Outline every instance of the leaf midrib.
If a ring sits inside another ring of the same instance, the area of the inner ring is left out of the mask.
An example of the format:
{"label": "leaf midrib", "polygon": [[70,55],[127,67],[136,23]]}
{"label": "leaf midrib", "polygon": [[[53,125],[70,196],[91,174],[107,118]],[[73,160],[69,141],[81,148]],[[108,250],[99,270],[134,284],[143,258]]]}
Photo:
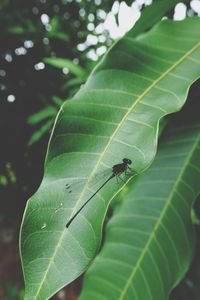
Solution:
{"label": "leaf midrib", "polygon": [[[96,164],[96,165],[91,173],[91,174],[88,181],[83,190],[72,212],[71,216],[73,215],[77,208],[80,200],[82,197],[96,171],[107,150],[113,141],[115,136],[122,126],[126,120],[128,116],[136,106],[153,88],[175,68],[182,62],[199,47],[200,47],[200,42],[199,42],[188,51],[174,64],[169,68],[144,91],[133,104],[128,110],[126,114],[124,116],[114,132],[113,133],[109,141]],[[64,236],[66,233],[66,229],[64,229],[62,234],[61,235],[59,240],[48,266],[43,278],[38,288],[38,290],[35,296],[35,299],[37,299],[43,284],[46,278],[52,263],[63,240]]]}

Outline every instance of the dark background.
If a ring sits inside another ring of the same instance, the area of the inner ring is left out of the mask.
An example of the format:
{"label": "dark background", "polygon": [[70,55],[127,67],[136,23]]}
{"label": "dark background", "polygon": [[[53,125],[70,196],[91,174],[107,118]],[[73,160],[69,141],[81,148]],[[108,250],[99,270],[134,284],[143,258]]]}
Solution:
{"label": "dark background", "polygon": [[[109,47],[112,43],[108,32],[96,33],[90,29],[104,21],[105,16],[111,9],[114,1],[92,0],[83,1],[65,0],[0,0],[0,18],[1,22],[0,41],[0,135],[1,139],[0,150],[0,299],[9,300],[23,299],[23,278],[19,261],[18,240],[19,228],[27,199],[33,194],[39,185],[43,174],[43,165],[50,132],[56,115],[63,101],[73,96],[97,62],[87,57],[90,50],[94,53],[101,46]],[[183,300],[188,299],[196,300],[200,299],[200,272],[194,266],[178,288],[174,291],[171,299]],[[51,58],[60,57],[69,59],[75,65],[84,71],[85,75],[67,69],[57,68],[44,62],[46,57]],[[81,285],[81,277],[78,280],[57,294],[53,299],[77,299]],[[95,45],[84,44],[89,33],[99,38]],[[199,83],[193,86],[192,95],[198,98],[199,92]],[[49,15],[49,21],[45,24],[41,20],[41,15]],[[85,45],[81,52],[77,47],[80,43]],[[187,6],[190,15],[195,13]],[[197,259],[193,265],[200,265]],[[173,12],[169,12],[169,16],[173,16]],[[128,5],[133,1],[126,1]]]}

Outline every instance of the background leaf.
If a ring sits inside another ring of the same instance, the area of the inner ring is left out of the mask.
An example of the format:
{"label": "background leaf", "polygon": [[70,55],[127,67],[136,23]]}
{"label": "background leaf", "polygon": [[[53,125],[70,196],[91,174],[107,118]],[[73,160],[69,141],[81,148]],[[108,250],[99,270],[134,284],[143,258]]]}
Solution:
{"label": "background leaf", "polygon": [[49,105],[49,106],[46,107],[42,110],[41,110],[38,112],[28,117],[27,122],[32,125],[36,124],[42,121],[47,118],[54,116],[55,116],[55,115],[57,111],[58,110],[54,107]]}
{"label": "background leaf", "polygon": [[81,66],[74,63],[70,60],[65,58],[57,58],[59,57],[54,58],[48,57],[50,58],[44,58],[43,61],[48,64],[54,66],[54,67],[63,69],[64,68],[68,68],[71,73],[78,77],[85,78],[86,78],[86,73],[84,69]]}
{"label": "background leaf", "polygon": [[160,300],[168,299],[170,291],[180,280],[188,269],[194,250],[194,226],[191,221],[191,210],[195,200],[200,191],[199,183],[200,179],[199,157],[200,153],[200,127],[199,122],[195,124],[172,124],[171,128],[165,133],[161,141],[157,157],[149,170],[138,178],[134,184],[130,183],[128,187],[129,192],[123,198],[120,208],[116,210],[114,216],[107,226],[105,244],[89,271],[86,275],[81,300],[88,299],[104,300],[109,299],[133,299],[141,300],[145,299]]}
{"label": "background leaf", "polygon": [[32,145],[40,140],[42,136],[48,132],[49,132],[52,127],[53,123],[53,119],[49,120],[36,131],[34,132],[28,142],[28,146],[32,146]]}
{"label": "background leaf", "polygon": [[[144,8],[144,12],[143,10],[142,16],[136,23],[132,30],[128,33],[126,34],[129,35],[129,33],[131,37],[135,37],[140,34],[152,28],[156,23],[160,21],[161,18],[165,16],[168,12],[174,8],[176,4],[180,3],[180,1],[178,0],[162,1],[158,0],[154,0],[152,4],[148,7]],[[182,3],[188,3],[191,2],[187,0],[183,0]]]}

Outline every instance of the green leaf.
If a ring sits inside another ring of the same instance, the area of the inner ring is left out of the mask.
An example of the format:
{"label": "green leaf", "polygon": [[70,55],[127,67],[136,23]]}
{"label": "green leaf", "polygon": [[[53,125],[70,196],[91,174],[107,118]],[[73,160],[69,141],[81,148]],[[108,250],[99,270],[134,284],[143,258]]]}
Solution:
{"label": "green leaf", "polygon": [[108,224],[106,230],[106,240],[101,252],[86,275],[81,300],[87,299],[104,300],[116,299],[120,300],[125,299],[140,300],[147,299],[151,300],[167,299],[171,290],[183,277],[186,272],[193,257],[195,229],[191,221],[191,210],[195,200],[200,191],[199,183],[200,179],[199,157],[200,153],[200,124],[176,125],[166,132],[161,142],[157,156],[152,166],[146,173],[139,177],[135,184],[129,183],[128,192],[124,198],[120,208]]}
{"label": "green leaf", "polygon": [[37,124],[44,120],[45,119],[56,115],[57,111],[58,110],[54,107],[49,105],[49,106],[46,107],[42,110],[34,114],[33,114],[27,118],[27,123],[33,125]]}
{"label": "green leaf", "polygon": [[58,58],[50,57],[48,58],[44,58],[43,61],[48,64],[57,68],[61,69],[65,68],[65,67],[69,69],[71,73],[78,77],[85,78],[86,78],[86,74],[87,75],[85,71],[80,65],[74,64],[71,60],[64,58]]}
{"label": "green leaf", "polygon": [[8,185],[8,180],[5,175],[1,174],[0,175],[0,185],[4,186]]}
{"label": "green leaf", "polygon": [[[131,29],[127,35],[128,36],[135,37],[139,34],[148,30],[158,22],[161,18],[167,14],[167,12],[173,9],[177,3],[181,3],[180,2],[179,0],[172,0],[168,1],[162,0],[154,0],[152,4],[149,6],[145,7],[142,13],[142,15],[136,23],[132,30]],[[189,0],[183,0],[182,3],[188,3],[191,1]]]}
{"label": "green leaf", "polygon": [[78,77],[79,78],[74,78],[67,81],[62,87],[62,91],[63,91],[72,87],[82,85],[80,84],[84,83],[84,80],[83,79]]}
{"label": "green leaf", "polygon": [[58,39],[62,41],[67,42],[69,41],[69,35],[68,35],[64,32],[55,32],[49,31],[48,33],[47,31],[47,35],[49,38],[53,38]]}
{"label": "green leaf", "polygon": [[49,132],[52,127],[53,121],[52,119],[48,121],[32,134],[32,135],[28,142],[28,146],[32,146],[33,144],[37,142],[48,132]]}
{"label": "green leaf", "polygon": [[70,38],[69,39],[69,35],[65,32],[64,33],[60,27],[60,21],[58,17],[56,16],[54,16],[51,20],[50,24],[51,26],[51,30],[49,31],[47,31],[47,36],[50,38],[54,38],[59,39],[65,42],[68,42]]}
{"label": "green leaf", "polygon": [[60,98],[57,96],[53,96],[52,98],[52,102],[54,102],[59,108],[63,103],[64,101]]}
{"label": "green leaf", "polygon": [[191,212],[192,223],[196,225],[200,225],[200,220],[196,213],[196,212],[193,208]]}
{"label": "green leaf", "polygon": [[[56,121],[49,145],[46,160],[44,177],[40,187],[28,202],[25,212],[21,232],[21,253],[26,286],[25,299],[47,299],[62,287],[76,278],[88,267],[95,255],[101,240],[102,226],[109,202],[125,187],[122,181],[118,184],[113,180],[103,189],[94,198],[74,221],[67,230],[66,223],[91,194],[91,185],[95,174],[120,162],[125,156],[133,161],[133,167],[137,172],[141,172],[147,168],[155,156],[159,121],[163,116],[181,109],[185,102],[188,90],[192,82],[200,76],[199,60],[200,50],[200,33],[199,29],[200,21],[197,17],[180,22],[164,21],[147,33],[136,39],[128,36],[117,42],[106,54],[101,62],[94,70],[86,83],[74,97],[73,101],[67,101],[62,107]],[[82,178],[87,178],[85,184],[76,189],[76,194],[66,194],[65,185],[78,181]]]}
{"label": "green leaf", "polygon": [[8,30],[9,33],[18,34],[24,34],[25,32],[23,27],[17,26],[13,26],[15,27],[10,27]]}

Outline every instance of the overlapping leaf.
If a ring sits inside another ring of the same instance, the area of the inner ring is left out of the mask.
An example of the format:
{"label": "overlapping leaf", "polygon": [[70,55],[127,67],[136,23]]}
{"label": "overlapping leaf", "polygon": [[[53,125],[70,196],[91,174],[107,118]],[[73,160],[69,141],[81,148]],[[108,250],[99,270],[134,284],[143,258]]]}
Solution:
{"label": "overlapping leaf", "polygon": [[[73,100],[65,103],[59,113],[50,143],[46,161],[44,178],[38,191],[29,201],[25,212],[21,234],[21,250],[26,286],[26,294],[25,299],[47,299],[57,290],[74,279],[83,272],[94,257],[101,239],[101,231],[104,218],[110,200],[123,188],[121,183],[117,189],[115,183],[111,182],[107,188],[103,189],[72,223],[68,230],[65,224],[92,192],[90,184],[95,174],[99,171],[121,161],[125,156],[133,161],[133,168],[139,172],[148,167],[155,154],[159,119],[163,116],[180,109],[184,104],[189,86],[200,74],[199,62],[200,44],[199,19],[194,18],[181,22],[164,21],[148,33],[136,39],[132,38],[130,34],[114,45],[91,75],[85,85]],[[65,184],[80,181],[83,177],[88,179],[81,189],[70,195],[66,195]]]}
{"label": "overlapping leaf", "polygon": [[191,222],[191,209],[200,190],[200,167],[199,163],[200,149],[200,124],[188,124],[183,126],[178,126],[169,130],[162,141],[156,158],[150,169],[138,179],[135,185],[131,188],[123,201],[122,205],[107,226],[106,239],[105,245],[86,276],[81,300],[89,299],[104,300],[116,299],[120,300],[124,299],[141,300],[145,299],[160,300],[167,300],[171,290],[183,276],[187,270],[193,256],[194,244],[194,228]]}

